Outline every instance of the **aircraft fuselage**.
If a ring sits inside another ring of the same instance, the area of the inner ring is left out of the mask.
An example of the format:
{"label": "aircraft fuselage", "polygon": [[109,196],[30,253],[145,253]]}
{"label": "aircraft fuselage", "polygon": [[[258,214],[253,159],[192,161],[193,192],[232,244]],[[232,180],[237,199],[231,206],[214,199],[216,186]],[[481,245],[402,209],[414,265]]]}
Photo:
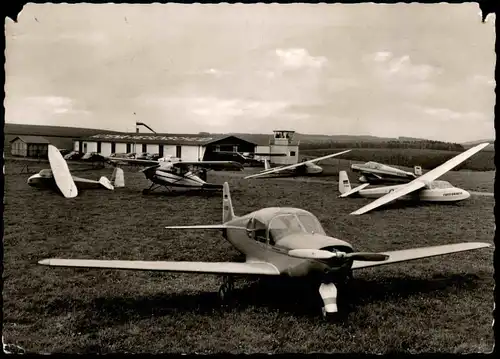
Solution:
{"label": "aircraft fuselage", "polygon": [[[235,248],[246,256],[247,262],[255,261],[260,262],[262,261],[273,264],[282,275],[293,277],[300,277],[328,272],[332,273],[344,270],[349,270],[353,261],[335,259],[323,260],[297,258],[287,254],[291,249],[318,249],[327,248],[330,250],[334,249],[348,253],[353,251],[352,246],[347,242],[319,233],[294,233],[287,235],[280,239],[275,243],[270,242],[268,229],[264,230],[260,239],[256,232],[240,229],[233,229],[229,228],[225,230],[224,236]],[[259,210],[240,217],[237,217],[225,224],[230,226],[247,227],[251,219],[260,215]],[[264,211],[269,211],[269,209],[264,209]]]}
{"label": "aircraft fuselage", "polygon": [[[413,193],[399,198],[403,200],[417,200],[431,202],[454,202],[464,200],[470,198],[470,193],[465,190],[456,187],[440,188],[427,188],[427,187]],[[358,193],[361,197],[373,199],[381,197],[405,185],[394,185],[392,186],[388,186],[369,188],[360,190]]]}

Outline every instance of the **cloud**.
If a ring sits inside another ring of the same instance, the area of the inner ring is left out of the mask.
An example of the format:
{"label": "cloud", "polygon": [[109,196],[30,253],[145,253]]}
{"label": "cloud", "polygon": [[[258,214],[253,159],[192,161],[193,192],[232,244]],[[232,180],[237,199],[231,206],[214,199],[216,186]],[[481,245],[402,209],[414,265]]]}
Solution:
{"label": "cloud", "polygon": [[427,115],[429,115],[444,121],[450,120],[457,121],[457,120],[462,121],[479,121],[485,121],[488,119],[486,115],[482,113],[475,111],[459,112],[446,108],[436,108],[426,107],[421,110]]}
{"label": "cloud", "polygon": [[310,68],[317,69],[323,67],[327,63],[327,59],[323,56],[319,56],[315,57],[310,55],[306,49],[302,48],[280,49],[279,48],[275,50],[276,57],[277,55],[280,60],[282,65],[286,68],[293,69]]}
{"label": "cloud", "polygon": [[495,79],[492,78],[487,76],[481,75],[475,75],[471,77],[470,80],[473,84],[486,86],[490,86],[494,87],[496,86],[496,82]]}
{"label": "cloud", "polygon": [[67,97],[53,96],[30,96],[19,100],[24,103],[23,105],[34,109],[38,109],[40,112],[50,114],[65,114],[70,113],[89,114],[90,112],[85,110],[77,109],[73,99]]}
{"label": "cloud", "polygon": [[409,55],[404,55],[400,57],[396,57],[390,52],[382,51],[384,52],[377,52],[370,57],[375,64],[375,70],[378,75],[384,77],[397,78],[411,80],[418,80],[423,81],[428,79],[433,75],[440,73],[438,69],[432,66],[425,64],[414,64]]}

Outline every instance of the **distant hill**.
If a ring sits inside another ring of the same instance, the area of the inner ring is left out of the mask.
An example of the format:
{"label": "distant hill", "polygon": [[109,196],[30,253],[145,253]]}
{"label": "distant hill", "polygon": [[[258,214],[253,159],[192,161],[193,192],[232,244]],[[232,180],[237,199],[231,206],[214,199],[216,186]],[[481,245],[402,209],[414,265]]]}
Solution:
{"label": "distant hill", "polygon": [[4,130],[4,135],[32,135],[39,136],[62,137],[66,137],[75,138],[94,135],[100,133],[116,133],[119,131],[112,131],[99,129],[95,129],[71,127],[55,126],[35,125],[19,124],[5,123]]}
{"label": "distant hill", "polygon": [[491,152],[495,150],[494,145],[495,140],[494,139],[491,139],[487,140],[480,140],[467,142],[462,144],[465,149],[471,148],[472,147],[481,143],[487,142],[491,144],[489,145],[482,150],[485,151],[489,151]]}
{"label": "distant hill", "polygon": [[57,126],[32,125],[5,123],[4,128],[4,149],[10,147],[10,141],[14,139],[15,137],[25,135],[40,136],[46,138],[50,143],[59,148],[72,149],[73,147],[73,140],[85,136],[89,136],[101,133],[118,133],[114,131],[95,129]]}

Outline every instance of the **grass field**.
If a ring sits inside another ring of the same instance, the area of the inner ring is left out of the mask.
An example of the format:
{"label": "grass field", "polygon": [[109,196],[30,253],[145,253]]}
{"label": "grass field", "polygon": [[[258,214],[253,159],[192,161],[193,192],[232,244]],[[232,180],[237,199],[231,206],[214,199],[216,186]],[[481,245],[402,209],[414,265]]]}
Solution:
{"label": "grass field", "polygon": [[[493,248],[356,271],[348,293],[352,306],[346,323],[330,323],[322,321],[319,314],[319,295],[299,280],[237,280],[233,304],[221,309],[216,294],[221,281],[218,276],[120,271],[52,268],[36,265],[38,260],[49,257],[111,259],[227,261],[241,259],[240,255],[216,232],[182,232],[163,229],[167,225],[220,223],[221,217],[221,195],[199,196],[140,195],[140,190],[148,185],[142,174],[126,172],[126,187],[113,192],[96,190],[84,192],[73,200],[28,187],[20,165],[7,162],[6,167],[4,230],[4,341],[21,346],[30,353],[110,353],[119,352],[148,353],[214,353],[355,352],[388,353],[393,351],[474,353],[492,351],[494,340],[492,327],[493,295]],[[248,180],[219,173],[208,180],[230,183],[236,214],[242,214],[267,206],[297,206],[315,213],[330,235],[346,240],[359,250],[376,251],[471,241],[494,242],[494,198],[476,197],[455,205],[396,205],[362,216],[347,215],[369,201],[362,199],[341,200],[337,198],[336,186],[276,180]],[[101,175],[110,175],[110,168],[77,173],[83,177],[96,179]]]}

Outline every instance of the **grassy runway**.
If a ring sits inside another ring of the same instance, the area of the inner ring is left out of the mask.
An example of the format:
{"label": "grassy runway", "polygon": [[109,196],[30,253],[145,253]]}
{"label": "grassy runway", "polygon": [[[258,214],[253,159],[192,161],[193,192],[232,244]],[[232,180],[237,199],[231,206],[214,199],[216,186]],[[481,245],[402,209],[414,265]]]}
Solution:
{"label": "grassy runway", "polygon": [[[197,196],[143,195],[139,192],[149,184],[141,173],[126,171],[126,188],[111,191],[99,190],[81,192],[79,197],[69,200],[51,192],[31,188],[26,184],[27,174],[19,174],[22,165],[7,162],[4,215],[4,341],[21,346],[30,353],[110,353],[119,352],[148,353],[211,353],[356,352],[387,353],[392,351],[469,353],[491,351],[494,341],[492,326],[493,296],[493,248],[356,271],[349,292],[352,307],[346,323],[327,323],[320,318],[320,301],[318,293],[299,280],[237,280],[233,303],[227,308],[221,308],[216,295],[221,280],[219,276],[43,267],[36,264],[38,260],[49,257],[109,259],[220,261],[240,260],[240,255],[215,231],[168,231],[163,226],[189,224],[215,224],[221,221],[221,195]],[[209,175],[209,181],[230,183],[236,214],[242,214],[267,206],[292,206],[304,208],[317,216],[328,234],[348,241],[358,250],[381,251],[468,241],[494,242],[494,197],[474,197],[453,205],[423,204],[409,206],[398,204],[361,216],[349,216],[350,212],[370,202],[365,199],[338,199],[337,185],[274,180],[246,180],[222,172]],[[455,173],[452,183],[470,190],[493,190],[485,177]],[[78,176],[95,179],[102,175],[110,176],[111,169],[78,172]]]}

